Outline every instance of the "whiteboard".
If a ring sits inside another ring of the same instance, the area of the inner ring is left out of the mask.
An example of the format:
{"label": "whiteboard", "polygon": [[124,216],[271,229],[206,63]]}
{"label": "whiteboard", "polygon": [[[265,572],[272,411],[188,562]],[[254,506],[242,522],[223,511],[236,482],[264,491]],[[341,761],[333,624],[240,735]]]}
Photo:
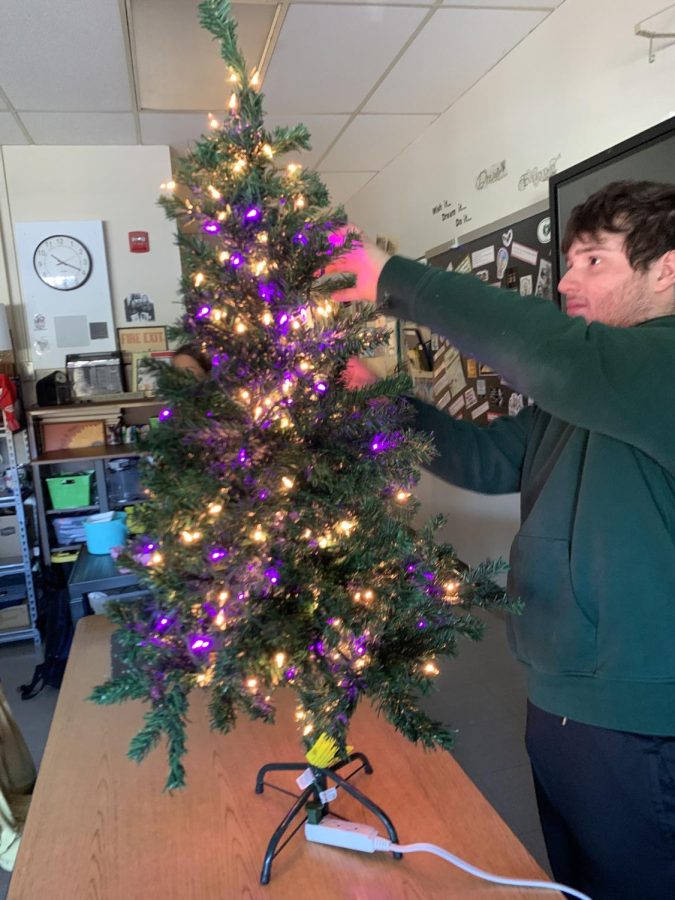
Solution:
{"label": "whiteboard", "polygon": [[[25,309],[28,339],[34,366],[39,369],[65,369],[65,356],[70,353],[90,353],[117,349],[102,221],[61,221],[16,223],[14,228],[23,303]],[[55,235],[67,235],[77,238],[87,247],[92,259],[91,272],[86,282],[73,290],[59,290],[49,287],[38,277],[34,265],[34,250],[43,239]]]}

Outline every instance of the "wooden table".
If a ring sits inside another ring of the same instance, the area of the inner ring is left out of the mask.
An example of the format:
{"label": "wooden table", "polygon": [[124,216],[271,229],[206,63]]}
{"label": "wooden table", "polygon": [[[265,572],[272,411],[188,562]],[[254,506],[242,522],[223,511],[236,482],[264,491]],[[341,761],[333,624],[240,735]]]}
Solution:
{"label": "wooden table", "polygon": [[[167,767],[163,749],[156,750],[140,767],[125,758],[128,742],[141,724],[141,703],[101,708],[85,700],[92,687],[108,675],[110,623],[102,615],[83,618],[78,625],[7,900],[229,900],[233,898],[280,900],[350,898],[354,900],[478,898],[547,900],[563,896],[551,891],[529,891],[496,886],[479,881],[432,856],[415,854],[397,861],[385,854],[368,855],[307,843],[299,832],[274,861],[271,884],[263,888],[258,881],[266,843],[292,799],[267,787],[261,796],[253,793],[257,768],[270,761],[294,761],[302,758],[293,720],[294,697],[289,691],[280,691],[278,723],[273,726],[242,720],[228,737],[208,731],[202,693],[195,695],[188,738],[187,789],[170,795],[162,792]],[[358,773],[354,783],[389,813],[403,843],[424,840],[436,843],[487,870],[514,877],[545,879],[544,873],[448,753],[425,753],[398,735],[366,705],[356,713],[351,734],[354,745],[370,756],[375,774]],[[342,796],[332,805],[336,812],[362,821],[369,816],[348,797]],[[274,781],[293,788],[291,775]]]}

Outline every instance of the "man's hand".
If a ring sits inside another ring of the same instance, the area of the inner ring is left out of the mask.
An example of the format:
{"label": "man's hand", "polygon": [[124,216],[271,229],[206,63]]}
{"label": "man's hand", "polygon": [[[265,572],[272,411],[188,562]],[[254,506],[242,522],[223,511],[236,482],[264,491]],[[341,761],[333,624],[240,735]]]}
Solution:
{"label": "man's hand", "polygon": [[[349,273],[356,275],[356,286],[336,291],[332,295],[333,299],[339,301],[355,301],[376,302],[377,285],[382,270],[389,258],[387,254],[376,246],[365,242],[359,246],[354,247],[351,251],[330,263],[325,270],[326,274]],[[353,226],[346,229],[341,233],[357,231]]]}
{"label": "man's hand", "polygon": [[378,378],[359,357],[351,357],[348,361],[342,377],[342,379],[346,387],[351,390],[357,390],[374,384]]}

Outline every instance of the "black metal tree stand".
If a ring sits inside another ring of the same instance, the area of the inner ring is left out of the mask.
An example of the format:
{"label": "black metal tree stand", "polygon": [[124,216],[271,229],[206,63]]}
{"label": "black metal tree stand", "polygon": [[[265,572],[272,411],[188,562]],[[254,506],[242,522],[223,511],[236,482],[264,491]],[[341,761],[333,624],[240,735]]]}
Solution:
{"label": "black metal tree stand", "polygon": [[[327,768],[308,766],[307,762],[297,763],[271,763],[264,766],[259,770],[256,780],[255,790],[256,794],[262,794],[265,785],[295,798],[295,802],[274,832],[268,844],[263,863],[260,880],[261,884],[268,884],[271,877],[271,869],[273,860],[304,823],[310,813],[318,823],[329,811],[329,803],[322,801],[320,795],[327,790],[329,781],[333,782],[360,803],[380,820],[392,842],[398,843],[397,833],[389,817],[370,799],[349,782],[362,769],[368,774],[372,774],[373,770],[368,758],[362,753],[354,752],[344,759]],[[314,781],[298,795],[264,780],[267,773],[278,771],[292,771],[303,772],[309,768],[314,773]],[[296,818],[304,809],[309,811],[293,829],[280,846],[280,842]],[[344,778],[336,772],[355,761],[361,764]],[[403,854],[393,853],[393,858],[400,859]]]}

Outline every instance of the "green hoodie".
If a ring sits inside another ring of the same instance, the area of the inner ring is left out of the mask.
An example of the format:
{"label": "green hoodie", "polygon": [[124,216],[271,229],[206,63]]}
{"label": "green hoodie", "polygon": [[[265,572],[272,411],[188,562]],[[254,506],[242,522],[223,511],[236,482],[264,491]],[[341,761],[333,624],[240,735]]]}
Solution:
{"label": "green hoodie", "polygon": [[448,338],[463,351],[493,366],[514,388],[534,398],[537,405],[483,428],[458,421],[417,400],[418,427],[434,432],[440,456],[432,468],[439,475],[457,486],[485,493],[521,492],[521,526],[511,549],[508,593],[525,601],[523,616],[509,616],[508,632],[513,651],[526,669],[530,701],[549,712],[606,728],[655,735],[675,735],[675,362],[675,315],[651,320],[634,327],[619,328],[568,317],[549,301],[491,287],[472,276],[449,273],[395,256],[386,264],[378,282],[378,296],[387,313],[425,325]]}

